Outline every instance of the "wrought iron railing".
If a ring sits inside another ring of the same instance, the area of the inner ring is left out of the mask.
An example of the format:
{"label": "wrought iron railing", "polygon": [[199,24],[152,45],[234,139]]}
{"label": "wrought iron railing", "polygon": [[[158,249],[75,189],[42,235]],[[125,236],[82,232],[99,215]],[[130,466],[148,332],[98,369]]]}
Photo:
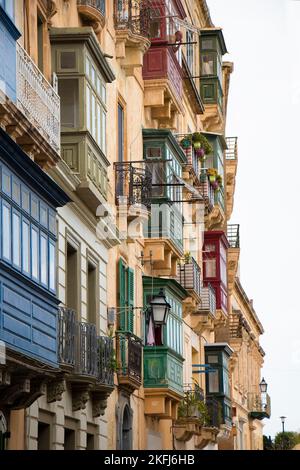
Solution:
{"label": "wrought iron railing", "polygon": [[150,39],[151,6],[151,0],[114,0],[114,18],[115,26],[116,30],[130,30],[134,34],[142,36]]}
{"label": "wrought iron railing", "polygon": [[210,210],[214,207],[215,203],[215,191],[211,183],[207,174],[207,172],[204,168],[201,172],[200,181],[200,191],[203,195],[206,203],[207,209]]}
{"label": "wrought iron railing", "polygon": [[75,374],[91,378],[102,384],[113,387],[114,381],[115,357],[112,337],[97,336],[96,328],[93,324],[76,321],[76,315],[75,311],[67,308],[60,308],[58,316],[58,357],[60,364],[64,365],[71,366]]}
{"label": "wrought iron railing", "polygon": [[240,248],[240,225],[234,224],[232,224],[227,226],[227,238],[231,248]]}
{"label": "wrought iron railing", "polygon": [[238,138],[236,137],[227,137],[226,140],[227,148],[225,152],[225,156],[226,160],[237,160],[238,150],[238,146],[237,141],[238,143]]}
{"label": "wrought iron railing", "polygon": [[179,419],[189,418],[193,418],[199,420],[199,424],[204,425],[208,418],[208,414],[204,399],[204,392],[200,387],[194,388],[193,385],[188,385],[190,386],[185,387],[184,396],[179,405],[178,414]]}
{"label": "wrought iron railing", "polygon": [[151,196],[152,192],[151,188],[152,180],[152,174],[145,162],[118,162],[114,164],[115,166],[115,181],[116,203],[118,205],[125,202],[129,205],[144,205],[148,210],[151,206]]}
{"label": "wrought iron railing", "polygon": [[201,270],[198,264],[193,257],[191,259],[183,264],[178,265],[177,272],[177,280],[185,289],[194,291],[200,298],[201,294]]}
{"label": "wrought iron railing", "polygon": [[23,48],[17,42],[17,105],[20,110],[27,118],[31,123],[58,153],[60,152],[60,97],[35,64],[31,58]]}
{"label": "wrought iron railing", "polygon": [[[192,141],[190,146],[186,146],[182,149],[186,155],[188,162],[188,164],[192,166],[196,175],[199,176],[200,172],[200,159],[197,155],[193,147],[192,143]],[[177,133],[179,134],[173,134],[182,148],[182,142],[184,138],[185,137],[189,137],[189,134],[181,134]]]}
{"label": "wrought iron railing", "polygon": [[248,393],[248,409],[250,414],[257,419],[270,418],[271,414],[271,400],[269,395],[267,393],[264,397],[260,394],[252,393]]}
{"label": "wrought iron railing", "polygon": [[136,336],[130,333],[126,332],[117,332],[117,372],[118,376],[129,380],[131,379],[136,382],[141,383],[142,379],[142,352],[143,348],[142,344],[142,340]]}
{"label": "wrought iron railing", "polygon": [[208,312],[215,316],[216,312],[216,296],[215,289],[210,285],[212,284],[208,284],[206,287],[202,287],[201,292],[201,305],[200,310]]}
{"label": "wrought iron railing", "polygon": [[105,0],[77,0],[77,4],[81,6],[88,6],[94,8],[100,12],[104,17],[105,15]]}

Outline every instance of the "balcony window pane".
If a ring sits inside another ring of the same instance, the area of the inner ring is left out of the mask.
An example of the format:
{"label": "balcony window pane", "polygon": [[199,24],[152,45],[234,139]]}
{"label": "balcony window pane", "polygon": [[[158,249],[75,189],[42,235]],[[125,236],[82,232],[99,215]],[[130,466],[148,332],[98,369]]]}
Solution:
{"label": "balcony window pane", "polygon": [[219,374],[218,370],[216,371],[210,372],[208,375],[208,383],[209,393],[217,393],[220,391],[219,388]]}
{"label": "balcony window pane", "polygon": [[47,281],[48,263],[48,253],[47,255],[48,247],[48,242],[46,237],[42,235],[41,238],[41,283],[45,285],[47,285]]}
{"label": "balcony window pane", "polygon": [[101,111],[99,103],[97,103],[97,142],[100,147],[101,147]]}
{"label": "balcony window pane", "polygon": [[54,244],[50,242],[49,247],[49,288],[54,291],[55,291],[56,286],[55,285],[56,281],[55,276],[55,246]]}
{"label": "balcony window pane", "polygon": [[91,91],[89,86],[87,86],[86,89],[86,116],[87,124],[87,128],[91,133]]}
{"label": "balcony window pane", "polygon": [[96,111],[96,100],[94,95],[92,95],[92,135],[95,140],[96,140],[96,118],[97,120]]}
{"label": "balcony window pane", "polygon": [[37,280],[39,279],[39,240],[38,231],[37,229],[32,227],[31,232],[31,250],[32,270],[32,277]]}
{"label": "balcony window pane", "polygon": [[212,260],[207,259],[206,261],[205,259],[205,277],[210,278],[215,278],[217,274],[216,271],[216,260],[214,259],[210,259]]}
{"label": "balcony window pane", "polygon": [[60,96],[61,100],[61,121],[62,127],[75,128],[79,126],[78,120],[79,110],[78,83],[78,79],[59,79],[58,86],[58,92]]}
{"label": "balcony window pane", "polygon": [[12,222],[13,220],[13,264],[19,267],[21,267],[21,244],[20,240],[21,234],[21,226],[20,215],[13,213]]}
{"label": "balcony window pane", "polygon": [[204,54],[202,58],[202,75],[214,75],[214,55],[212,54]]}
{"label": "balcony window pane", "polygon": [[3,212],[2,217],[2,242],[3,258],[8,259],[6,260],[11,260],[11,213],[10,206],[5,204],[3,204],[2,211]]}
{"label": "balcony window pane", "polygon": [[26,274],[30,274],[30,231],[29,222],[23,220],[22,225],[22,264],[23,270]]}
{"label": "balcony window pane", "polygon": [[102,131],[101,148],[101,150],[104,152],[102,153],[106,153],[106,115],[105,111],[102,111],[101,127]]}

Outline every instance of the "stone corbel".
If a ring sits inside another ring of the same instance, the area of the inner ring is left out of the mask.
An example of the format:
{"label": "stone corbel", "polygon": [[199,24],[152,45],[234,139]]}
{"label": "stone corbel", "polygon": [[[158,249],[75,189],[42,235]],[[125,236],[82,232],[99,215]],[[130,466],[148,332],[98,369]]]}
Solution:
{"label": "stone corbel", "polygon": [[92,404],[92,408],[93,418],[96,418],[104,415],[107,407],[107,394],[106,394],[102,392],[91,392]]}
{"label": "stone corbel", "polygon": [[24,397],[29,396],[30,390],[30,378],[20,378],[14,383],[4,388],[2,392],[0,390],[0,405],[12,407],[18,399],[19,400],[24,399]]}
{"label": "stone corbel", "polygon": [[24,409],[25,409],[32,405],[36,400],[42,396],[45,396],[47,391],[47,387],[45,379],[44,378],[42,379],[31,379],[30,382],[30,391],[28,395],[26,393],[14,402],[13,406],[11,408],[15,410]]}
{"label": "stone corbel", "polygon": [[83,410],[86,408],[86,404],[88,401],[90,397],[90,393],[91,385],[89,384],[84,384],[80,385],[72,385],[72,411],[76,411]]}
{"label": "stone corbel", "polygon": [[55,380],[49,383],[47,387],[47,401],[48,403],[52,403],[57,401],[61,401],[63,393],[66,391],[66,381],[63,379],[58,379],[60,380]]}

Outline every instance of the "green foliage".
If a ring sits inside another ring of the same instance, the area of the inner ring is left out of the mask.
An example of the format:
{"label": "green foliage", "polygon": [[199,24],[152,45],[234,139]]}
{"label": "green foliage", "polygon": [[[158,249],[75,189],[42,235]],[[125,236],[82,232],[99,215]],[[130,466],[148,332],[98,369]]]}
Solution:
{"label": "green foliage", "polygon": [[202,134],[198,132],[196,132],[192,135],[192,139],[195,144],[195,142],[200,143],[200,146],[204,151],[206,155],[213,153],[213,148],[206,137]]}
{"label": "green foliage", "polygon": [[271,438],[269,435],[269,437],[265,435],[263,437],[263,449],[266,450],[274,450],[274,443]]}
{"label": "green foliage", "polygon": [[299,434],[298,434],[294,432],[281,432],[276,434],[275,439],[275,449],[278,450],[292,450],[299,441]]}
{"label": "green foliage", "polygon": [[195,393],[191,391],[186,393],[185,396],[181,402],[178,409],[178,418],[198,418],[200,425],[204,425],[209,419],[208,411],[205,402],[197,397]]}

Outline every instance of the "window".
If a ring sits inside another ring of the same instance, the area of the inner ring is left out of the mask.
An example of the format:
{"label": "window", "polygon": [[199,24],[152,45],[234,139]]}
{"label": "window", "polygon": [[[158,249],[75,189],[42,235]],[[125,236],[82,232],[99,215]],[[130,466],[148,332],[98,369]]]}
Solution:
{"label": "window", "polygon": [[39,230],[32,226],[31,231],[31,249],[32,269],[32,276],[35,280],[39,280],[39,235],[38,231]]}
{"label": "window", "polygon": [[134,270],[128,267],[121,258],[119,261],[119,305],[120,309],[119,320],[119,326],[120,330],[124,331],[128,331],[134,334],[134,309],[133,311],[134,303]]}
{"label": "window", "polygon": [[189,68],[191,73],[193,73],[194,61],[194,47],[193,49],[194,36],[193,32],[192,32],[188,30],[186,32],[186,58],[187,64]]}
{"label": "window", "polygon": [[49,286],[50,290],[55,291],[56,289],[56,261],[55,257],[56,255],[55,244],[52,242],[50,242],[49,247]]}
{"label": "window", "polygon": [[43,53],[44,45],[44,38],[43,40],[44,32],[44,25],[42,17],[38,14],[37,19],[37,41],[38,61],[38,65],[39,69],[43,72],[44,68],[44,51]]}
{"label": "window", "polygon": [[123,107],[119,102],[118,107],[118,161],[123,163],[124,159],[124,109]]}
{"label": "window", "polygon": [[7,260],[11,260],[11,212],[10,205],[7,204],[3,202],[2,211],[2,250],[3,258]]}
{"label": "window", "polygon": [[78,311],[79,277],[79,254],[76,248],[71,244],[67,242],[66,267],[66,303],[68,308]]}
{"label": "window", "polygon": [[209,75],[214,75],[214,55],[209,53],[205,53],[207,54],[203,54],[202,59],[202,69],[201,71],[202,75],[206,76]]}
{"label": "window", "polygon": [[47,286],[48,284],[48,242],[47,238],[43,235],[41,235],[40,251],[41,261],[41,282],[42,284]]}
{"label": "window", "polygon": [[167,321],[166,334],[166,345],[172,349],[179,354],[182,355],[183,351],[183,342],[182,319],[182,306],[181,302],[177,300],[177,299],[170,295],[166,294],[166,298],[168,302],[169,302],[171,306],[171,310]]}
{"label": "window", "polygon": [[22,269],[25,274],[30,275],[30,223],[26,220],[23,219],[22,226]]}
{"label": "window", "polygon": [[0,0],[0,5],[6,12],[10,17],[12,20],[14,17],[14,0]]}
{"label": "window", "polygon": [[21,267],[21,220],[20,215],[14,212],[13,211],[12,222],[13,226],[12,228],[13,238],[12,236],[13,246],[13,264],[17,266],[17,267]]}
{"label": "window", "polygon": [[38,439],[37,437],[38,445],[38,450],[50,450],[51,448],[50,435],[50,424],[41,422],[39,420],[38,425]]}
{"label": "window", "polygon": [[91,262],[88,262],[87,277],[87,308],[88,322],[97,325],[97,282],[98,277],[97,274],[97,268],[95,264]]}
{"label": "window", "polygon": [[219,371],[217,370],[213,371],[208,373],[208,392],[211,393],[218,393],[220,392],[219,375]]}
{"label": "window", "polygon": [[61,99],[61,123],[62,127],[73,128],[79,128],[79,106],[78,83],[78,79],[59,79],[58,84],[58,92]]}

